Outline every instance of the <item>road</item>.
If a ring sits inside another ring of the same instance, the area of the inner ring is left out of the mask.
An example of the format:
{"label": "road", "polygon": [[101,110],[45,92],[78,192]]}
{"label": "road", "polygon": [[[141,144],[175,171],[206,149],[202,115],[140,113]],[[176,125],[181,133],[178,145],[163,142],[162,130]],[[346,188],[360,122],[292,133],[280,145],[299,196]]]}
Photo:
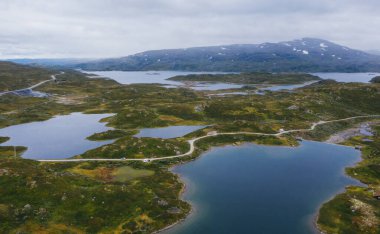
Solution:
{"label": "road", "polygon": [[215,132],[215,133],[188,140],[190,147],[189,151],[183,154],[171,156],[153,158],[131,159],[126,158],[114,159],[101,158],[95,159],[48,159],[36,160],[42,162],[75,162],[98,161],[110,161],[108,162],[117,161],[139,161],[146,162],[179,158],[191,155],[195,150],[195,143],[200,140],[208,137],[212,137],[220,135],[246,135],[269,136],[280,136],[286,134],[297,132],[301,132],[310,131],[314,130],[317,126],[329,123],[336,122],[344,121],[361,118],[379,118],[380,115],[367,115],[365,116],[358,116],[340,119],[336,120],[324,121],[320,121],[316,123],[313,123],[311,127],[307,129],[284,130],[277,133],[269,133],[247,132],[239,132],[223,133],[219,133]]}
{"label": "road", "polygon": [[48,82],[54,81],[56,80],[56,76],[59,75],[61,75],[65,73],[63,72],[62,72],[58,74],[51,75],[51,79],[40,82],[27,88],[26,88],[15,90],[3,92],[0,92],[0,96],[7,94],[15,93],[28,90],[31,90],[40,86]]}

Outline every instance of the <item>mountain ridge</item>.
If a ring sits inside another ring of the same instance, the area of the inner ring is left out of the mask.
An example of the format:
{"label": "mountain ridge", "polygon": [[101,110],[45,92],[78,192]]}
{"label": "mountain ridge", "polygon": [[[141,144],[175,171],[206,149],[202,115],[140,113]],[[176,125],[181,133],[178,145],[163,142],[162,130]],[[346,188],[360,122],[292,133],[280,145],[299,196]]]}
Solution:
{"label": "mountain ridge", "polygon": [[246,71],[250,72],[254,71],[269,72],[369,72],[380,71],[380,56],[369,54],[360,50],[356,50],[330,42],[326,40],[313,38],[304,38],[296,40],[273,43],[251,44],[239,44],[215,46],[195,47],[179,49],[154,50],[141,52],[136,54],[118,58],[108,59],[80,64],[76,67],[86,70],[121,70],[125,71],[148,70],[173,70],[196,71],[216,71],[237,72]]}
{"label": "mountain ridge", "polygon": [[61,66],[92,71],[101,70],[139,71],[160,70],[203,71],[244,72],[380,72],[380,56],[340,45],[326,40],[315,38],[303,38],[290,41],[284,41],[276,43],[269,42],[258,44],[238,44],[194,47],[177,49],[172,49],[150,50],[122,57],[79,62]]}

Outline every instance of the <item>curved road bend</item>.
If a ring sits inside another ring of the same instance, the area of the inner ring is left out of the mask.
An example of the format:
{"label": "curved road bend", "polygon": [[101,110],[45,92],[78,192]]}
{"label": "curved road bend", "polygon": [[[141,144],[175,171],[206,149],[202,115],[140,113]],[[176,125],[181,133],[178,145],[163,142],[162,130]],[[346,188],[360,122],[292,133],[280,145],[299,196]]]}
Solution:
{"label": "curved road bend", "polygon": [[20,89],[16,90],[1,92],[0,91],[0,96],[7,94],[11,94],[11,93],[23,91],[27,90],[31,90],[40,86],[48,82],[54,81],[56,80],[56,76],[59,75],[61,75],[65,73],[63,72],[62,72],[58,74],[51,75],[51,79],[40,82],[27,88]]}
{"label": "curved road bend", "polygon": [[290,133],[296,132],[313,131],[317,126],[329,123],[336,122],[344,121],[361,118],[379,118],[380,115],[367,115],[365,116],[358,116],[341,119],[336,120],[324,121],[320,121],[316,123],[313,123],[311,127],[307,129],[299,129],[282,131],[277,133],[268,133],[246,132],[239,132],[223,133],[219,133],[211,134],[188,140],[190,147],[189,151],[183,154],[171,156],[162,157],[154,158],[130,159],[125,158],[115,159],[100,158],[94,159],[48,159],[36,160],[42,162],[74,162],[97,161],[110,161],[108,162],[117,161],[140,161],[147,162],[159,160],[164,160],[168,159],[179,158],[191,155],[195,150],[195,142],[204,138],[216,136],[221,135],[247,135],[270,136],[279,136]]}

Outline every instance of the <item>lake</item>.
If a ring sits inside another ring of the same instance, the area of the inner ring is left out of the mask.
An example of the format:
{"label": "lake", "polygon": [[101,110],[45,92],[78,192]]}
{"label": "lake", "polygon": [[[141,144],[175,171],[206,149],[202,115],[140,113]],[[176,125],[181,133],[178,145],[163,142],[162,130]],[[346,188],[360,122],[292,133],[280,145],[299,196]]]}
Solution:
{"label": "lake", "polygon": [[[122,84],[135,84],[137,83],[150,84],[154,83],[161,84],[165,87],[170,88],[175,88],[179,86],[184,86],[184,83],[176,81],[166,80],[172,77],[181,75],[198,74],[227,74],[222,72],[195,72],[173,71],[81,71],[82,72],[90,74],[94,74],[100,77],[106,77],[114,80]],[[202,91],[213,91],[227,89],[237,89],[242,88],[244,84],[223,83],[217,82],[208,83],[202,82],[192,82],[192,85],[187,87],[195,90]],[[284,89],[289,90],[305,86],[307,84],[300,84],[296,85],[277,85],[265,88],[265,90],[270,90],[275,91]]]}
{"label": "lake", "polygon": [[[167,88],[185,87],[185,84],[181,82],[168,80],[166,79],[176,76],[194,74],[229,74],[222,72],[196,72],[174,71],[81,71],[85,73],[98,75],[94,77],[106,77],[114,80],[122,84],[134,84],[138,83],[149,84],[155,83]],[[374,77],[380,75],[380,73],[312,73],[324,79],[333,79],[340,82],[368,82]],[[215,82],[210,83],[200,82],[191,82],[191,85],[187,85],[186,87],[200,91],[214,91],[228,89],[237,89],[241,88],[246,84],[239,84]],[[269,91],[290,90],[303,87],[304,86],[314,82],[315,81],[293,85],[275,85],[263,88],[259,88],[260,91],[269,90]]]}
{"label": "lake", "polygon": [[359,182],[344,175],[344,168],[354,164],[360,160],[360,152],[352,148],[311,141],[303,141],[299,147],[266,146],[253,144],[246,144],[239,146],[229,146],[213,148],[194,161],[177,166],[173,170],[186,182],[187,188],[183,198],[193,204],[194,212],[183,222],[164,232],[169,233],[188,234],[231,233],[300,234],[317,233],[312,223],[318,209],[322,204],[339,192],[343,190],[346,185],[353,184],[359,184]]}
{"label": "lake", "polygon": [[0,136],[6,136],[10,137],[10,140],[0,145],[3,146],[23,146],[28,147],[27,151],[23,153],[23,158],[34,159],[57,159],[68,158],[83,153],[88,150],[99,147],[106,144],[112,143],[114,141],[104,141],[98,142],[88,140],[85,138],[97,132],[101,132],[109,130],[110,128],[105,126],[106,123],[100,123],[99,120],[112,115],[110,114],[93,114],[71,113],[73,114],[57,116],[46,121],[28,123],[24,124],[16,125],[0,129]]}
{"label": "lake", "polygon": [[150,128],[140,129],[139,133],[134,136],[137,137],[142,137],[161,138],[165,139],[181,137],[195,131],[206,127],[207,126],[202,126],[194,125],[192,126],[174,126],[159,128]]}
{"label": "lake", "polygon": [[358,82],[367,83],[373,78],[377,76],[380,76],[380,73],[314,73],[312,74],[321,77],[319,78],[326,79],[331,79],[335,80],[339,82]]}
{"label": "lake", "polygon": [[122,84],[131,84],[140,83],[149,84],[153,83],[173,85],[183,85],[181,82],[173,81],[166,79],[176,76],[194,74],[226,74],[222,72],[196,72],[174,71],[87,71],[79,70],[82,72],[90,74],[94,74],[103,77],[107,77],[112,79]]}
{"label": "lake", "polygon": [[[176,88],[180,86],[184,86],[184,83],[176,81],[166,80],[169,78],[176,76],[194,74],[227,74],[223,72],[196,72],[174,71],[93,71],[81,71],[89,74],[93,74],[97,75],[101,77],[105,77],[110,78],[122,84],[137,84],[135,83],[150,84],[155,83],[164,85],[162,87],[172,88]],[[209,83],[193,82],[189,88],[196,90],[216,90],[227,89],[240,88],[244,85],[237,84],[225,83]]]}

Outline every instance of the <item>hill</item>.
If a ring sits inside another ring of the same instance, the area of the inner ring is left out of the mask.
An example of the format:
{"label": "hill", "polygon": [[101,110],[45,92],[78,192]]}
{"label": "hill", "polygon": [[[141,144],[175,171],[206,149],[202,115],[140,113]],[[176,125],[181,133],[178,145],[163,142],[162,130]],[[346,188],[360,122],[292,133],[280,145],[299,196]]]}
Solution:
{"label": "hill", "polygon": [[9,62],[0,62],[0,92],[5,91],[18,89],[25,88],[42,81],[50,79],[50,76],[55,73],[46,69],[17,64]]}
{"label": "hill", "polygon": [[177,49],[159,50],[148,51],[120,58],[106,59],[79,64],[75,67],[87,70],[122,70],[126,71],[139,70],[173,70],[196,71],[222,71],[241,72],[247,71],[280,72],[357,72],[380,71],[380,56],[356,50],[324,40],[311,38],[306,38],[287,42],[255,44],[244,44]]}

